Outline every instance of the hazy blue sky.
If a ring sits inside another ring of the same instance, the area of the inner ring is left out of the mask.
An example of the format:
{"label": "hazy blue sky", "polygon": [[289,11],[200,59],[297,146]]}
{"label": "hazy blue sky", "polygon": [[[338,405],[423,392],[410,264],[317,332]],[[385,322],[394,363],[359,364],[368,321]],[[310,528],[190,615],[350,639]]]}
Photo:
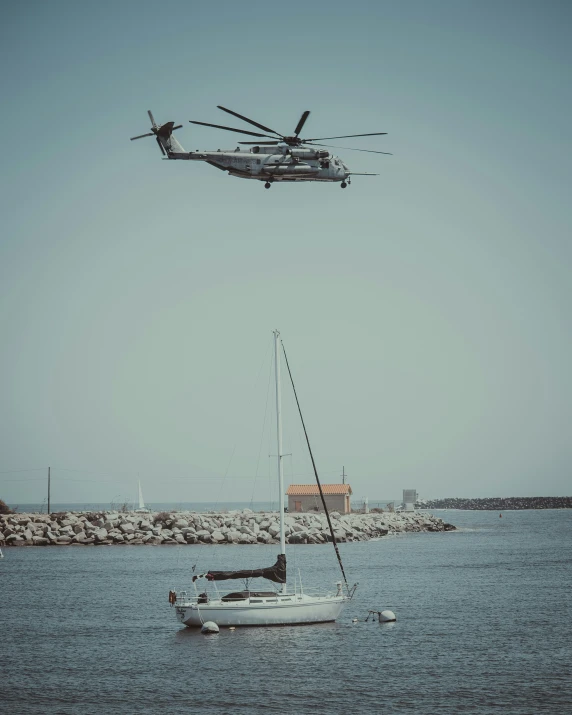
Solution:
{"label": "hazy blue sky", "polygon": [[[53,501],[104,502],[134,494],[139,477],[148,502],[267,499],[274,485],[272,392],[266,409],[272,328],[282,330],[323,482],[337,481],[344,464],[357,499],[399,496],[402,488],[416,488],[422,496],[570,495],[572,454],[571,202],[572,6],[569,2],[462,1],[349,2],[4,2],[0,30],[2,113],[0,292],[1,357],[0,496],[11,503],[39,502],[45,495],[44,472],[23,471],[53,466]],[[234,125],[215,105],[222,104],[287,133],[306,109],[313,111],[305,128],[311,136],[387,131],[388,136],[342,141],[338,144],[394,152],[394,157],[339,150],[352,170],[380,172],[380,177],[357,177],[343,193],[337,185],[276,185],[267,192],[260,183],[238,180],[203,164],[162,161],[153,139],[130,143],[128,137],[148,131],[147,108],[161,121],[174,120],[185,125],[176,135],[185,148],[235,148],[238,136],[188,124],[189,119]],[[310,471],[289,394],[284,401],[288,481],[309,481]]]}

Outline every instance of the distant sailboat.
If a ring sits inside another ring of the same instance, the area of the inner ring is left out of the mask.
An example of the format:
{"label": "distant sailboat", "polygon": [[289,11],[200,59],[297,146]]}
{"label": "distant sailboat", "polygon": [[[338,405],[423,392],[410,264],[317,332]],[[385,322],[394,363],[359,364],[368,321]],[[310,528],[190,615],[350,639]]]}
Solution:
{"label": "distant sailboat", "polygon": [[145,507],[145,503],[144,503],[140,481],[138,482],[139,502],[139,508],[135,510],[136,512],[141,513],[149,513],[150,511],[149,509]]}

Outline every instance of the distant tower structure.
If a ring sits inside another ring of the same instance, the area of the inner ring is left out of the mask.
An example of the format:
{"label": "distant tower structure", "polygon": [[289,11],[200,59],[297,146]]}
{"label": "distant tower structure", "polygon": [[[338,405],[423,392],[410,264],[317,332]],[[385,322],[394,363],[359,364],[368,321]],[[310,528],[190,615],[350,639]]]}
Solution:
{"label": "distant tower structure", "polygon": [[412,489],[403,489],[403,497],[404,511],[410,512],[414,511],[414,506],[418,499],[418,495],[416,490]]}
{"label": "distant tower structure", "polygon": [[365,497],[363,507],[363,513],[368,514],[369,512],[369,508],[368,497]]}

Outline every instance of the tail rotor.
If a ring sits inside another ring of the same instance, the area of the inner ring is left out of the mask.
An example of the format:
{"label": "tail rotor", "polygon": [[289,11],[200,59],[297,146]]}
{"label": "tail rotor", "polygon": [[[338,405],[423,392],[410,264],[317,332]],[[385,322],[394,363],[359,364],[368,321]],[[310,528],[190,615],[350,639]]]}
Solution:
{"label": "tail rotor", "polygon": [[169,149],[169,141],[173,131],[182,128],[183,125],[179,125],[175,126],[173,121],[158,125],[155,121],[152,112],[148,109],[148,114],[152,125],[151,127],[151,131],[142,135],[131,137],[131,141],[141,138],[155,136],[158,145],[163,155],[166,156],[165,145],[167,145],[167,149]]}

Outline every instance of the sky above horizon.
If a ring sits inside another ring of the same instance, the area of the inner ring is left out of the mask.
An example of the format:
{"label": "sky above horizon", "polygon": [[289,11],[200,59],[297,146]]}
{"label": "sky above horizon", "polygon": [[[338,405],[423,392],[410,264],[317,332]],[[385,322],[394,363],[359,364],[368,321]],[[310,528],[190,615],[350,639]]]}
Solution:
{"label": "sky above horizon", "polygon": [[[274,327],[282,331],[322,482],[338,482],[344,466],[356,499],[398,497],[404,488],[416,488],[421,497],[570,495],[572,388],[570,160],[572,13],[571,3],[514,1],[292,2],[287,6],[258,2],[70,2],[6,4],[0,31],[3,144],[1,180],[0,297],[1,356],[0,497],[9,503],[39,503],[45,496],[45,470],[51,465],[53,502],[110,502],[134,497],[140,479],[147,502],[261,501],[276,496],[271,344]],[[158,120],[184,124],[176,137],[186,149],[234,148],[240,136],[188,124],[188,119],[242,126],[215,108],[220,104],[287,133],[306,109],[312,110],[305,128],[312,137],[383,131],[388,135],[330,143],[391,152],[393,157],[332,149],[355,171],[380,173],[377,177],[356,177],[344,192],[335,184],[284,184],[266,191],[260,183],[235,179],[205,164],[162,161],[154,140],[128,141],[149,129],[148,108]],[[286,482],[310,482],[313,476],[283,370]]]}

